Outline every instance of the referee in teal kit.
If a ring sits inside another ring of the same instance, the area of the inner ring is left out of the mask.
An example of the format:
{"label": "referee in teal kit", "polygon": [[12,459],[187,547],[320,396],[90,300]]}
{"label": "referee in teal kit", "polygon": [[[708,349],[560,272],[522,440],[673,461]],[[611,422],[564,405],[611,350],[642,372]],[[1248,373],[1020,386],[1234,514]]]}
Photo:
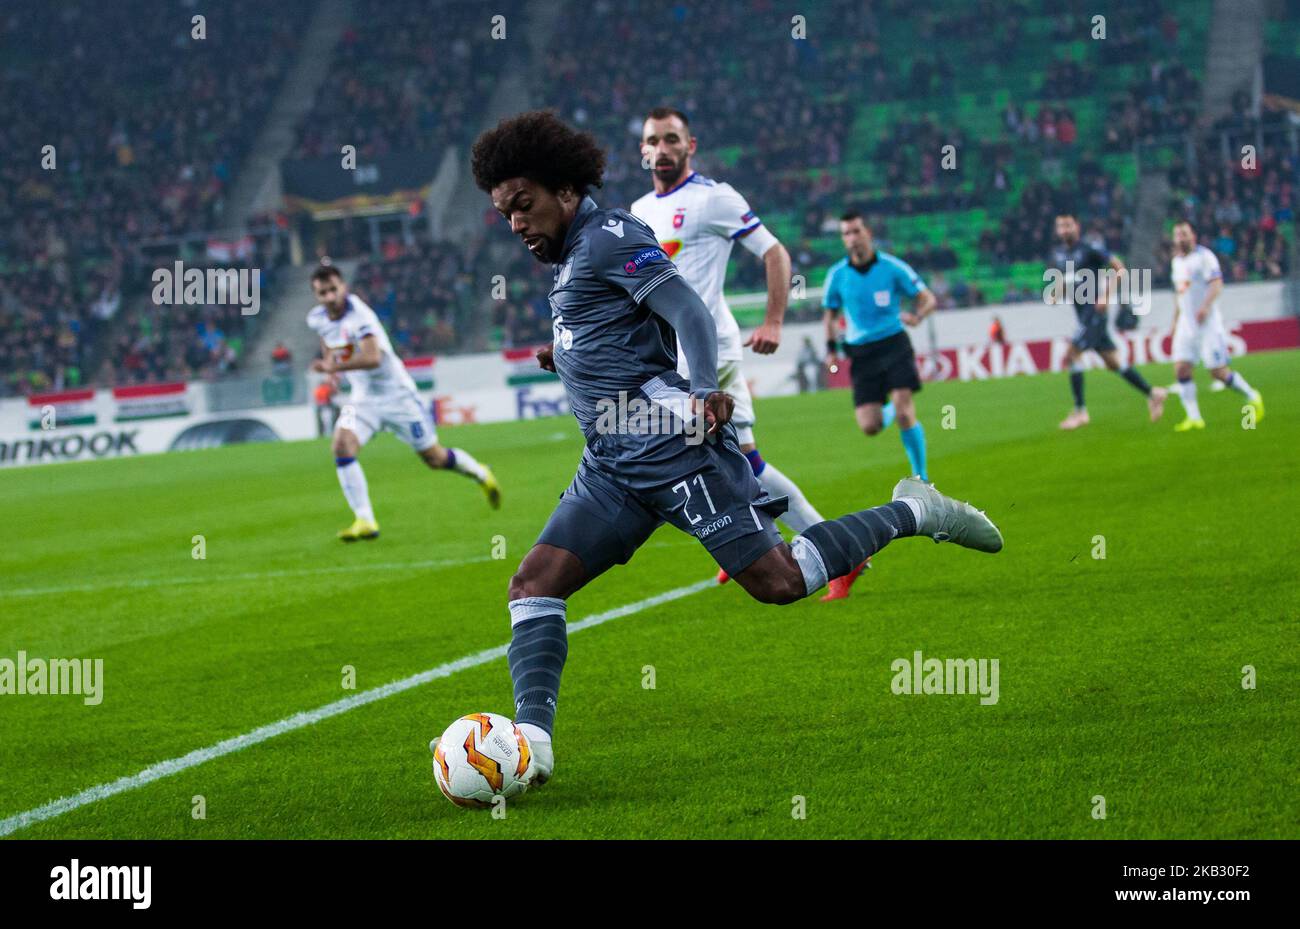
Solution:
{"label": "referee in teal kit", "polygon": [[[922,387],[915,355],[904,325],[915,326],[936,308],[936,298],[908,263],[875,248],[871,232],[860,213],[849,211],[840,218],[840,233],[848,256],[830,267],[824,286],[823,303],[829,361],[836,362],[840,353],[836,316],[843,311],[846,321],[844,348],[850,361],[856,421],[866,435],[873,436],[896,420],[912,473],[929,482],[924,431],[916,417],[913,396]],[[900,295],[915,298],[914,312],[901,312]]]}

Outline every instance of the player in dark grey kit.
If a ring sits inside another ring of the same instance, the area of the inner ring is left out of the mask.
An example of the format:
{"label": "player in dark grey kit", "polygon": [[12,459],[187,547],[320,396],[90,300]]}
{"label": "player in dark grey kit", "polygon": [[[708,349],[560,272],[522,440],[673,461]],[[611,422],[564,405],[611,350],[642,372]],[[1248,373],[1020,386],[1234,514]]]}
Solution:
{"label": "player in dark grey kit", "polygon": [[[516,705],[516,721],[532,743],[539,785],[549,779],[555,764],[551,738],[561,673],[567,652],[566,599],[615,564],[626,563],[657,527],[667,521],[698,538],[723,569],[754,598],[765,603],[788,604],[818,591],[830,578],[845,574],[897,536],[923,535],[988,552],[1001,550],[1002,535],[982,513],[913,478],[898,483],[891,503],[813,525],[787,545],[773,523],[786,504],[762,490],[729,425],[733,400],[716,386],[716,326],[708,310],[660,248],[650,228],[626,211],[599,208],[587,191],[600,186],[606,157],[589,134],[577,132],[546,111],[511,118],[480,136],[473,148],[474,179],[535,257],[554,266],[552,346],[539,352],[539,363],[559,374],[587,443],[576,476],[509,584],[512,640],[508,654]],[[604,415],[633,401],[664,415],[639,419]],[[678,341],[693,377],[689,383],[676,371]]]}
{"label": "player in dark grey kit", "polygon": [[[1077,218],[1071,214],[1060,214],[1055,219],[1056,244],[1051,253],[1051,265],[1062,274],[1052,302],[1066,300],[1074,304],[1078,324],[1071,340],[1067,359],[1074,405],[1072,411],[1060,424],[1061,429],[1072,430],[1088,424],[1090,420],[1084,400],[1083,353],[1092,349],[1100,355],[1109,370],[1116,372],[1147,397],[1151,421],[1155,422],[1161,417],[1167,394],[1166,388],[1153,387],[1130,365],[1121,369],[1118,348],[1109,335],[1107,308],[1109,296],[1106,284],[1108,270],[1120,276],[1126,272],[1124,264],[1104,249],[1082,242]],[[1095,302],[1078,302],[1073,299],[1075,285],[1085,274],[1093,276]]]}

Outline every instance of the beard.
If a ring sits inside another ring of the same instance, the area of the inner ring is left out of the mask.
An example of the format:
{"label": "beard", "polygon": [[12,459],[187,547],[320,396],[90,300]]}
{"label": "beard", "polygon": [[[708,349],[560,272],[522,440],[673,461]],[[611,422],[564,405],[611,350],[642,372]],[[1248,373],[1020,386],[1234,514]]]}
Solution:
{"label": "beard", "polygon": [[559,259],[560,246],[556,239],[543,235],[541,239],[541,247],[537,249],[528,248],[529,254],[541,263],[546,264],[556,264]]}
{"label": "beard", "polygon": [[671,161],[670,163],[662,165],[656,163],[653,169],[653,173],[657,179],[664,183],[669,184],[679,180],[684,171],[685,163],[685,158],[678,161]]}

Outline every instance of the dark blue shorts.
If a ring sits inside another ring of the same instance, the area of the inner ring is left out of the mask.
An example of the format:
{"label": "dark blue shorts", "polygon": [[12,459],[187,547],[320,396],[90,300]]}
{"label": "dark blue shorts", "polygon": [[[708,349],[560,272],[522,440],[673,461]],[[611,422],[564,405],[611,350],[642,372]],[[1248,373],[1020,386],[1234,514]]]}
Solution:
{"label": "dark blue shorts", "polygon": [[1106,313],[1098,312],[1094,306],[1076,307],[1078,323],[1071,341],[1073,346],[1080,352],[1091,350],[1099,352],[1116,350],[1117,348],[1109,333],[1108,326],[1108,317]]}
{"label": "dark blue shorts", "polygon": [[639,482],[635,487],[619,480],[617,473],[585,458],[537,541],[573,552],[583,563],[589,578],[594,578],[616,564],[625,564],[659,526],[667,522],[695,536],[729,575],[735,576],[783,540],[773,521],[787,509],[786,497],[770,497],[755,478],[751,466],[734,442],[734,432],[728,425],[725,439],[703,443],[682,456],[690,470],[664,463],[665,470],[673,476],[656,485]]}

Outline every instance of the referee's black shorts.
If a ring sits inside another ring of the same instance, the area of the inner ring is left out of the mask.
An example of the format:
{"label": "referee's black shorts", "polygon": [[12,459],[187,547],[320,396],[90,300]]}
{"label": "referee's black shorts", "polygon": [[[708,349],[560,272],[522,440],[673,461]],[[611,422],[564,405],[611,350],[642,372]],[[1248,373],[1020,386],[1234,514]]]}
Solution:
{"label": "referee's black shorts", "polygon": [[890,390],[906,388],[918,393],[922,386],[912,345],[906,332],[900,332],[887,338],[867,343],[846,345],[846,352],[851,364],[851,376],[854,407],[870,403],[888,403]]}

